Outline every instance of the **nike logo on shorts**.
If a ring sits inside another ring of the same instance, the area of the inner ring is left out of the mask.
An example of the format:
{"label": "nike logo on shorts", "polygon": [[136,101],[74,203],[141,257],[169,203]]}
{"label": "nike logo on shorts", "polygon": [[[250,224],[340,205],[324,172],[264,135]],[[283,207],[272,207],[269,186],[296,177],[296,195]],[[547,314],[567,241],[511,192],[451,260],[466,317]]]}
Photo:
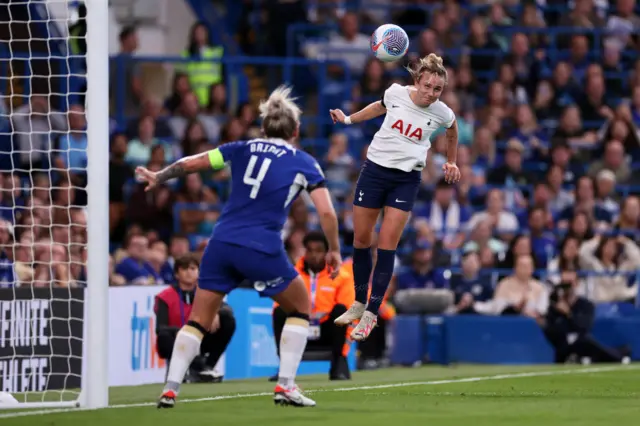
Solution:
{"label": "nike logo on shorts", "polygon": [[396,199],[395,202],[398,203],[404,203],[407,201]]}

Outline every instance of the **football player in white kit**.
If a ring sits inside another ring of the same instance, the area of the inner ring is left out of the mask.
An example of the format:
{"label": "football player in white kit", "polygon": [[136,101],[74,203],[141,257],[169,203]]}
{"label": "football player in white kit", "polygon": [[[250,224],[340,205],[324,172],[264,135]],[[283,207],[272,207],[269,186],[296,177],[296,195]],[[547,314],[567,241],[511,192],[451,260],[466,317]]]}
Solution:
{"label": "football player in white kit", "polygon": [[[460,172],[456,164],[458,137],[458,129],[454,112],[439,99],[447,83],[447,72],[443,65],[442,57],[430,53],[426,58],[421,58],[408,68],[415,83],[411,86],[391,85],[385,92],[382,99],[348,117],[339,109],[329,110],[333,121],[349,125],[372,119],[386,113],[383,124],[372,140],[357,182],[353,208],[354,230],[354,246],[353,265],[356,295],[356,300],[347,312],[335,320],[336,324],[347,325],[356,320],[361,320],[350,335],[353,340],[361,341],[367,338],[376,324],[378,311],[392,276],[396,249],[411,212],[420,184],[422,171],[426,165],[427,154],[431,144],[429,137],[440,127],[446,127],[447,161],[443,166],[445,180],[449,183],[456,183],[460,178]],[[381,209],[385,209],[379,234],[376,266],[373,275],[371,297],[367,300],[369,280],[371,276],[372,258],[371,249],[373,234]]]}

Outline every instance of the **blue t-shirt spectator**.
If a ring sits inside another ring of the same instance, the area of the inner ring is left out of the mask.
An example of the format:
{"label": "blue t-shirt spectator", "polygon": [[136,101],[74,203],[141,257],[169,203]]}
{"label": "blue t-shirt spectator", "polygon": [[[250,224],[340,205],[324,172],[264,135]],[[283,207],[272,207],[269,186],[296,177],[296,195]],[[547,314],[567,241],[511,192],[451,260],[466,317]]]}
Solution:
{"label": "blue t-shirt spectator", "polygon": [[116,273],[122,275],[127,281],[128,285],[146,284],[150,279],[154,278],[150,271],[151,267],[145,261],[138,261],[130,257],[126,257],[116,266],[115,271]]}
{"label": "blue t-shirt spectator", "polygon": [[432,269],[425,274],[421,274],[413,269],[409,269],[399,274],[397,278],[397,290],[418,289],[439,289],[448,288],[448,284],[442,272],[437,269]]}
{"label": "blue t-shirt spectator", "polygon": [[456,274],[451,277],[450,286],[455,295],[455,303],[459,302],[464,294],[468,293],[472,295],[475,301],[479,301],[484,302],[490,300],[493,296],[494,290],[491,284],[491,278],[489,274],[478,273],[474,278],[465,277],[460,274]]}
{"label": "blue t-shirt spectator", "polygon": [[61,157],[65,167],[71,169],[71,173],[86,173],[87,161],[87,150],[88,140],[86,134],[81,133],[65,134],[59,139],[59,148],[61,152]]}
{"label": "blue t-shirt spectator", "polygon": [[15,283],[15,275],[14,266],[13,262],[9,259],[3,250],[0,254],[0,288],[8,288],[12,287]]}

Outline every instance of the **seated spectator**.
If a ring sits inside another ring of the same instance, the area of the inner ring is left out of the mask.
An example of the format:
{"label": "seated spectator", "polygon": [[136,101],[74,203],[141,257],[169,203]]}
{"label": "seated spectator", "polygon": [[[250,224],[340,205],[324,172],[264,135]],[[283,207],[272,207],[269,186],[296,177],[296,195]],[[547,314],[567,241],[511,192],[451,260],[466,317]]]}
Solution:
{"label": "seated spectator", "polygon": [[148,240],[145,236],[138,234],[131,234],[127,236],[124,245],[126,252],[126,257],[116,264],[115,272],[123,276],[127,281],[127,285],[151,285],[156,284],[155,280],[151,272],[151,268],[147,261]]}
{"label": "seated spectator", "polygon": [[115,272],[114,264],[114,260],[112,256],[109,256],[108,271],[109,269],[109,286],[121,286],[126,285],[126,278],[120,274]]}
{"label": "seated spectator", "polygon": [[576,237],[581,243],[586,240],[593,238],[594,232],[592,222],[587,214],[579,211],[575,214],[570,223],[568,231],[568,235]]}
{"label": "seated spectator", "polygon": [[164,109],[170,114],[174,114],[179,107],[182,102],[183,98],[187,93],[191,92],[191,87],[189,81],[188,75],[184,73],[177,72],[174,76],[172,86],[172,91],[169,97],[165,100],[164,105]]}
{"label": "seated spectator", "polygon": [[337,133],[332,135],[329,144],[329,150],[325,159],[325,165],[324,167],[327,183],[333,195],[339,199],[344,199],[351,192],[351,177],[354,172],[355,161],[348,151],[348,140],[345,134]]}
{"label": "seated spectator", "polygon": [[435,232],[436,238],[443,241],[444,248],[449,249],[456,249],[460,247],[464,241],[464,232],[463,230],[471,216],[471,212],[465,207],[460,205],[454,198],[454,188],[441,178],[436,185],[433,200],[422,209],[418,209],[413,213],[417,216],[427,217],[431,228]]}
{"label": "seated spectator", "polygon": [[184,95],[177,115],[172,116],[169,121],[170,126],[173,134],[176,139],[183,139],[185,136],[185,131],[189,123],[195,120],[199,121],[204,128],[206,134],[206,138],[211,141],[219,141],[221,129],[217,120],[213,117],[201,113],[197,98],[195,94],[191,92]]}
{"label": "seated spectator", "polygon": [[161,241],[155,241],[149,244],[149,248],[147,256],[147,260],[148,268],[152,275],[154,280],[158,284],[171,284],[175,283],[175,275],[173,269],[168,262],[168,252],[167,245]]}
{"label": "seated spectator", "polygon": [[602,160],[596,160],[589,168],[588,172],[591,177],[597,177],[599,173],[604,170],[608,170],[614,173],[616,181],[621,184],[629,183],[628,182],[631,176],[631,170],[629,165],[625,158],[625,154],[624,145],[619,140],[609,140],[604,147],[604,156]]}
{"label": "seated spectator", "polygon": [[555,166],[559,167],[561,169],[563,178],[562,183],[564,185],[575,185],[577,180],[583,173],[583,166],[576,160],[572,156],[572,152],[568,142],[564,139],[553,142],[551,150],[551,158],[550,169]]}
{"label": "seated spectator", "polygon": [[640,239],[640,199],[636,196],[628,196],[622,203],[621,210],[617,222],[614,227],[615,230],[620,232],[637,241]]}
{"label": "seated spectator", "polygon": [[547,312],[549,301],[549,295],[544,285],[533,278],[534,268],[533,257],[526,255],[522,255],[516,259],[514,274],[501,280],[497,286],[492,300],[485,302],[478,302],[474,303],[473,307],[478,313],[497,315],[522,315],[534,319],[540,323]]}
{"label": "seated spectator", "polygon": [[[142,117],[139,123],[139,127],[138,138],[132,140],[128,143],[126,156],[125,157],[126,162],[132,166],[146,165],[150,161],[152,148],[157,145],[165,145],[161,140],[154,137],[154,129],[155,125],[152,117]],[[165,146],[165,163],[171,163],[174,157],[172,148],[169,146]]]}
{"label": "seated spectator", "polygon": [[418,241],[415,245],[411,255],[411,263],[408,269],[398,273],[395,286],[394,303],[397,309],[403,313],[428,312],[443,312],[453,301],[453,295],[449,289],[448,282],[441,270],[433,266],[433,244],[428,241]]}
{"label": "seated spectator", "polygon": [[551,165],[547,171],[546,182],[551,193],[549,207],[554,216],[555,216],[574,203],[574,197],[571,191],[564,189],[564,174],[565,172],[563,168],[557,165]]}
{"label": "seated spectator", "polygon": [[[364,70],[368,57],[368,51],[371,45],[369,36],[359,32],[359,22],[357,13],[347,12],[340,21],[340,33],[332,35],[321,53],[326,54],[328,59],[339,60],[345,61],[349,67],[351,72],[356,75],[361,75]],[[334,73],[340,71],[333,69],[331,65],[329,70]]]}
{"label": "seated spectator", "polygon": [[[134,188],[127,206],[126,217],[129,223],[138,224],[144,227],[144,229],[152,229],[160,233],[162,238],[168,238],[172,228],[173,222],[173,213],[172,209],[174,201],[174,195],[167,185],[156,186],[152,191],[146,191],[145,185],[141,184],[137,184]],[[160,169],[156,167],[148,169],[156,172]]]}
{"label": "seated spectator", "polygon": [[[184,183],[180,191],[177,196],[177,202],[191,204],[189,208],[180,210],[180,215],[181,231],[188,234],[198,232],[202,234],[209,234],[212,229],[207,229],[200,232],[199,228],[202,223],[212,213],[216,214],[209,220],[215,223],[220,212],[211,212],[211,205],[217,204],[219,200],[216,193],[209,188],[203,185],[201,175],[193,173],[185,177]],[[198,207],[194,208],[196,204]]]}
{"label": "seated spectator", "polygon": [[588,284],[589,289],[588,293],[589,299],[596,303],[605,302],[628,301],[634,300],[638,292],[638,285],[635,281],[635,275],[630,276],[624,272],[634,272],[640,269],[640,249],[635,242],[623,236],[616,237],[618,238],[597,236],[592,239],[583,243],[580,248],[580,265],[583,270],[598,272],[599,276],[589,277]]}
{"label": "seated spectator", "polygon": [[153,138],[156,138],[167,141],[173,140],[173,134],[167,118],[163,116],[162,104],[160,99],[152,95],[147,95],[143,101],[137,117],[129,121],[125,131],[126,136],[130,139],[135,139],[139,137],[140,122],[147,117],[151,117],[154,124]]}
{"label": "seated spectator", "polygon": [[[341,270],[339,274],[335,279],[331,278],[329,269],[325,262],[329,247],[326,239],[321,232],[309,232],[304,239],[305,255],[296,263],[296,269],[304,281],[311,298],[311,316],[307,349],[312,351],[314,347],[330,346],[332,351],[331,367],[329,373],[330,380],[347,380],[351,378],[346,358],[349,348],[347,344],[347,330],[334,324],[334,320],[346,312],[355,300],[355,292],[353,278],[345,271]],[[275,341],[279,351],[280,337],[288,314],[276,303],[273,313],[273,325]]]}
{"label": "seated spectator", "polygon": [[580,270],[580,265],[579,252],[581,241],[573,235],[567,235],[561,243],[558,256],[554,258],[547,264],[548,280],[554,284],[558,284],[560,281],[560,275],[561,271],[576,271]]}
{"label": "seated spectator", "polygon": [[[156,296],[154,309],[156,317],[157,352],[161,359],[166,359],[170,364],[177,332],[186,324],[190,316],[197,285],[199,270],[199,263],[195,256],[188,254],[176,260],[174,268],[176,284],[162,291]],[[190,367],[185,380],[199,382],[219,382],[224,378],[215,368],[220,358],[225,351],[236,329],[236,322],[231,308],[224,303],[210,326],[207,334],[203,337],[200,349],[200,356],[195,358]]]}
{"label": "seated spectator", "polygon": [[519,230],[519,225],[515,214],[505,209],[504,198],[504,193],[499,189],[492,189],[487,195],[487,209],[481,212],[475,213],[468,222],[468,229],[473,230],[479,222],[488,221],[493,231],[499,234],[502,239],[509,239]]}
{"label": "seated spectator", "polygon": [[611,170],[604,169],[598,172],[595,178],[596,205],[610,213],[611,217],[618,217],[620,207],[615,193],[616,179],[615,175]]}
{"label": "seated spectator", "polygon": [[554,257],[555,254],[556,238],[553,232],[549,231],[546,225],[546,211],[541,207],[532,207],[529,211],[528,225],[533,257],[538,260],[537,265],[542,268],[545,268],[549,260]]}
{"label": "seated spectator", "polygon": [[571,355],[575,355],[585,364],[593,362],[620,362],[629,363],[628,351],[620,351],[604,346],[595,339],[591,333],[595,315],[595,305],[587,299],[578,295],[578,281],[576,272],[572,271],[562,272],[560,283],[556,285],[550,297],[549,309],[546,315],[546,323],[544,329],[545,335],[555,350],[555,363],[565,363]]}
{"label": "seated spectator", "polygon": [[569,220],[579,211],[586,213],[590,220],[594,221],[599,228],[608,228],[612,220],[611,214],[602,208],[597,206],[595,202],[594,183],[593,179],[587,176],[581,176],[577,182],[575,192],[575,204],[563,210],[559,216],[558,227],[566,229]]}
{"label": "seated spectator", "polygon": [[169,256],[167,262],[173,271],[176,259],[185,255],[189,253],[190,243],[188,237],[184,234],[172,234],[169,244]]}
{"label": "seated spectator", "polygon": [[470,239],[463,247],[463,251],[476,251],[481,252],[487,248],[493,255],[503,255],[506,251],[508,247],[504,242],[499,239],[493,237],[492,232],[492,222],[489,218],[482,221],[478,221],[477,225],[472,230]]}
{"label": "seated spectator", "polygon": [[455,274],[451,277],[450,286],[455,295],[455,312],[462,313],[475,313],[473,309],[473,305],[475,301],[485,302],[491,299],[493,295],[493,289],[489,275],[482,273],[482,268],[479,255],[476,251],[468,251],[463,254],[461,264],[462,270],[462,274]]}

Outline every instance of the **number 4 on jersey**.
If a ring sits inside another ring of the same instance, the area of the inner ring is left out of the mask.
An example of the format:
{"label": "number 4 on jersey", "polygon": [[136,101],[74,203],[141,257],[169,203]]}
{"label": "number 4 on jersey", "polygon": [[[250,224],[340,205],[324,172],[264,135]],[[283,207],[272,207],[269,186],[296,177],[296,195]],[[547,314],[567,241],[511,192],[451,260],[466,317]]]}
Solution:
{"label": "number 4 on jersey", "polygon": [[243,182],[248,185],[253,187],[249,195],[251,199],[255,199],[257,196],[261,186],[262,181],[263,181],[271,163],[271,158],[264,158],[264,159],[256,177],[255,178],[252,176],[256,163],[258,159],[258,156],[252,155],[249,161],[243,178]]}

